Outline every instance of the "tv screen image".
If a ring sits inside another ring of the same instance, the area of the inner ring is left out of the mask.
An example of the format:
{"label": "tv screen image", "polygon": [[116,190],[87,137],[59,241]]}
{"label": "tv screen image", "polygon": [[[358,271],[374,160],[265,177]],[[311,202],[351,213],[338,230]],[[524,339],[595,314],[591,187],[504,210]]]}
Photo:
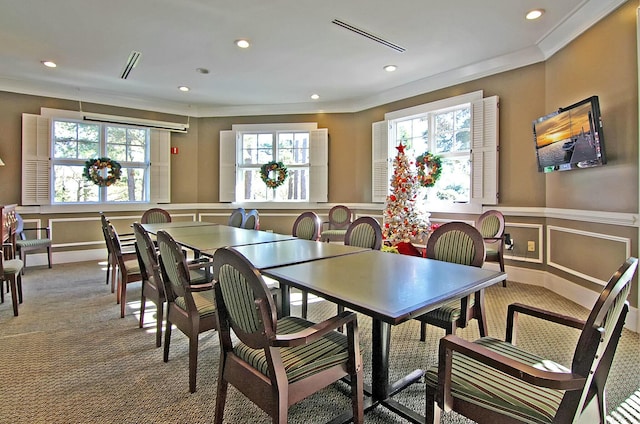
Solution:
{"label": "tv screen image", "polygon": [[539,171],[544,172],[560,171],[605,165],[606,161],[603,136],[598,97],[593,96],[533,121],[533,131]]}

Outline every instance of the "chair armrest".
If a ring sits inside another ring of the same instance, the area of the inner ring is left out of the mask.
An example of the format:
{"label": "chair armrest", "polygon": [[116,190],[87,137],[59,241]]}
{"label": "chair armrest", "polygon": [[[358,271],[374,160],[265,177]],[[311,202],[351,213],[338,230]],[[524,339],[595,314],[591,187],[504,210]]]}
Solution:
{"label": "chair armrest", "polygon": [[200,269],[214,266],[214,262],[207,258],[199,258],[201,259],[196,259],[188,262],[188,269]]}
{"label": "chair armrest", "polygon": [[453,352],[457,352],[462,355],[476,360],[492,368],[507,374],[513,377],[537,386],[561,390],[582,390],[586,381],[586,377],[573,373],[554,372],[541,370],[490,350],[477,344],[453,335],[448,335],[441,339],[439,344],[438,389],[446,411],[452,406],[451,383]]}
{"label": "chair armrest", "polygon": [[339,328],[346,324],[356,322],[358,316],[353,312],[345,311],[331,318],[295,333],[280,335],[276,335],[275,339],[273,340],[272,345],[276,347],[289,347],[298,346],[311,343],[319,339],[330,332]]}
{"label": "chair armrest", "polygon": [[539,308],[518,303],[508,305],[507,317],[506,334],[505,340],[510,343],[515,344],[517,336],[517,324],[518,314],[524,314],[541,319],[581,330],[585,326],[585,321],[569,316],[556,313]]}
{"label": "chair armrest", "polygon": [[213,289],[213,283],[203,283],[205,284],[189,285],[189,290],[192,292],[199,292],[211,290]]}

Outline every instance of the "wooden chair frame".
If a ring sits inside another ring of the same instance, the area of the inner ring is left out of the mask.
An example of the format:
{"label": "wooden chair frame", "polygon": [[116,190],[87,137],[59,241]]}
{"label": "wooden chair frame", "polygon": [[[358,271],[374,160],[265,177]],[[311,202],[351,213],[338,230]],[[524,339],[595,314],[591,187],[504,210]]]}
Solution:
{"label": "wooden chair frame", "polygon": [[[339,230],[340,232],[334,235],[323,231],[321,234],[321,239],[323,242],[338,241],[343,241],[346,231],[353,219],[353,214],[350,208],[344,205],[336,205],[329,210],[328,217],[328,221],[323,223],[327,225],[325,229],[330,231]],[[344,216],[346,219],[339,219],[338,216]]]}
{"label": "wooden chair frame", "polygon": [[[491,247],[495,246],[495,251],[491,251],[487,250],[485,262],[499,262],[500,270],[505,273],[504,254],[505,238],[504,234],[505,230],[505,219],[503,214],[497,210],[488,210],[479,216],[475,223],[476,228],[480,231],[487,246]],[[507,281],[506,278],[503,282],[503,287],[507,287]],[[492,225],[483,225],[489,221],[493,221]],[[496,227],[495,223],[499,224]]]}
{"label": "wooden chair frame", "polygon": [[231,213],[228,219],[227,225],[229,226],[241,228],[244,222],[245,216],[245,209],[240,207],[231,212]]}
{"label": "wooden chair frame", "polygon": [[259,230],[260,228],[259,212],[256,209],[252,209],[244,214],[242,225],[242,228],[249,229]]}
{"label": "wooden chair frame", "polygon": [[152,223],[161,223],[172,222],[171,216],[169,212],[161,208],[150,208],[144,212],[141,218],[141,224]]}
{"label": "wooden chair frame", "polygon": [[[48,267],[52,269],[52,242],[49,227],[37,227],[25,228],[23,218],[17,213],[15,213],[16,221],[16,229],[15,234],[17,238],[15,244],[17,256],[23,261],[22,274],[25,273],[27,255],[32,252],[47,251]],[[44,235],[44,237],[38,239],[38,244],[33,245],[21,242],[28,240],[26,233],[34,233],[36,237]]]}

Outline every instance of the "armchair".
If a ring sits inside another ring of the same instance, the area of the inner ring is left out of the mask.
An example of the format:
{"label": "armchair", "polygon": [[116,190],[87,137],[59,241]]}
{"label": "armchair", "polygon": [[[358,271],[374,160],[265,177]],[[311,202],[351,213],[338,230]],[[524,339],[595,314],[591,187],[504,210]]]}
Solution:
{"label": "armchair", "polygon": [[15,244],[18,257],[23,261],[22,274],[25,272],[27,255],[29,253],[40,251],[46,251],[48,258],[48,267],[52,268],[52,241],[50,237],[50,231],[49,227],[37,228],[25,228],[23,218],[16,212],[16,239]]}
{"label": "armchair", "polygon": [[[426,248],[426,258],[473,266],[482,267],[485,256],[485,246],[482,236],[478,230],[471,225],[461,222],[449,222],[438,227],[429,237]],[[426,341],[426,323],[445,329],[446,334],[455,334],[456,328],[465,328],[471,319],[477,319],[481,338],[485,336],[487,327],[484,303],[484,289],[462,299],[452,301],[415,319],[421,321],[421,328],[420,341]]]}
{"label": "armchair", "polygon": [[[214,253],[215,314],[218,325],[221,355],[215,409],[215,423],[222,424],[228,384],[232,385],[273,418],[273,423],[286,423],[289,407],[334,382],[346,377],[350,379],[353,423],[363,423],[363,374],[359,343],[356,314],[348,311],[318,324],[296,317],[277,318],[275,306],[271,295],[261,275],[245,257],[232,248],[221,248]],[[346,324],[347,335],[337,333],[335,329]]]}
{"label": "armchair", "polygon": [[171,216],[168,211],[161,208],[153,208],[146,210],[143,214],[141,218],[141,224],[152,223],[166,223],[172,221]]}
{"label": "armchair", "polygon": [[[606,422],[605,385],[629,307],[626,300],[631,288],[631,281],[637,267],[637,258],[629,258],[613,275],[599,297],[586,321],[519,304],[509,305],[507,319],[506,342],[486,337],[471,343],[451,334],[440,340],[438,365],[425,373],[427,423],[439,423],[441,411],[455,411],[477,422],[508,423],[534,422],[539,423],[559,423]],[[520,313],[581,330],[570,369],[515,346],[517,319]]]}
{"label": "armchair", "polygon": [[[505,224],[505,219],[503,214],[496,210],[488,210],[478,217],[475,225],[482,235],[484,239],[486,248],[486,256],[485,261],[490,262],[499,262],[501,272],[505,272],[504,257],[504,248],[505,242],[504,238]],[[507,286],[507,280],[503,280],[503,287]]]}
{"label": "armchair", "polygon": [[352,211],[347,207],[343,205],[336,205],[329,210],[329,221],[326,223],[328,227],[321,232],[321,239],[323,242],[338,241],[343,241],[348,227],[352,220]]}
{"label": "armchair", "polygon": [[2,244],[2,249],[0,249],[0,301],[4,303],[4,282],[7,282],[11,294],[14,317],[19,315],[18,304],[23,302],[21,273],[23,266],[23,261],[19,259],[13,258],[13,247],[11,243]]}

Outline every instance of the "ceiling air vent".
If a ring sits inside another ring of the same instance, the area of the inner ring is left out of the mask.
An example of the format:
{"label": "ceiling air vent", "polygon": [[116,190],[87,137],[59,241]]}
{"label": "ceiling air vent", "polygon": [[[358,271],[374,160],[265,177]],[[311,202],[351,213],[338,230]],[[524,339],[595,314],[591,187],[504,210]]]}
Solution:
{"label": "ceiling air vent", "polygon": [[364,30],[345,22],[338,19],[333,19],[332,23],[374,41],[401,53],[407,50],[403,47],[384,39]]}
{"label": "ceiling air vent", "polygon": [[137,51],[132,51],[128,58],[127,62],[126,63],[120,76],[121,79],[127,79],[127,78],[132,70],[136,67],[140,59],[141,55],[141,53]]}

